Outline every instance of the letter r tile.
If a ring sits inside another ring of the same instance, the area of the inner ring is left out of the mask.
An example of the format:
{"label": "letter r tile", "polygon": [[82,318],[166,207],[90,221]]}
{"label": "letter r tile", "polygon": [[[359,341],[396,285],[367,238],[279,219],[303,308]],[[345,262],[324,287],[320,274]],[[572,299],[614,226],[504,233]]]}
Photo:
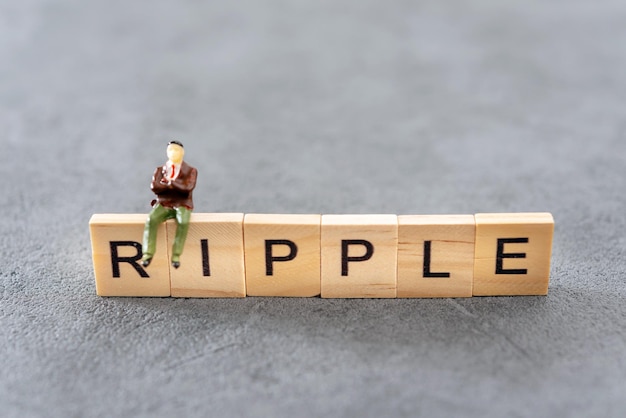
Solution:
{"label": "letter r tile", "polygon": [[164,224],[160,225],[158,229],[156,252],[150,265],[146,268],[141,266],[140,261],[142,255],[141,246],[144,226],[148,215],[138,214],[94,214],[89,221],[96,286],[96,293],[101,296],[156,296],[161,297],[170,296],[170,281],[166,229]]}

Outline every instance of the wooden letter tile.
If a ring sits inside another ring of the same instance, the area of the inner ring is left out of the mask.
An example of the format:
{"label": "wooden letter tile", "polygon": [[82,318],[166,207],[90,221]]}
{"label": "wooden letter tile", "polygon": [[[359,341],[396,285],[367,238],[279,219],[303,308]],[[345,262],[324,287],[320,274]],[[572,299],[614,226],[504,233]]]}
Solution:
{"label": "wooden letter tile", "polygon": [[170,281],[166,229],[164,224],[159,227],[158,232],[156,252],[149,267],[145,268],[141,266],[140,261],[142,256],[141,245],[147,214],[94,214],[89,221],[97,295],[103,296],[170,296]]}
{"label": "wooden letter tile", "polygon": [[323,298],[396,298],[396,287],[398,224],[396,215],[322,215],[322,271],[321,294]]}
{"label": "wooden letter tile", "polygon": [[474,265],[475,220],[473,215],[410,215],[397,217],[399,226],[397,298],[425,297],[471,297]]}
{"label": "wooden letter tile", "polygon": [[546,295],[548,290],[554,220],[550,213],[512,213],[510,214],[476,214],[476,240],[473,296],[530,295]]}
{"label": "wooden letter tile", "polygon": [[[243,213],[192,213],[187,237],[178,269],[171,267],[171,292],[173,297],[245,297],[245,281],[243,235]],[[173,242],[177,226],[175,220],[168,220],[167,225],[168,241]]]}
{"label": "wooden letter tile", "polygon": [[246,214],[244,222],[246,285],[248,296],[271,296],[312,297],[320,294],[320,231],[321,215],[302,215]]}

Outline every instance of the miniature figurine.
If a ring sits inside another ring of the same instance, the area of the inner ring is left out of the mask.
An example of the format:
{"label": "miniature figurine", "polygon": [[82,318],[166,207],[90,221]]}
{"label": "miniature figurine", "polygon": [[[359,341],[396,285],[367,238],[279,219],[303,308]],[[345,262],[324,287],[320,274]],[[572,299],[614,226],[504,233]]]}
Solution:
{"label": "miniature figurine", "polygon": [[192,193],[196,184],[197,170],[183,161],[184,151],[182,143],[177,141],[168,142],[167,151],[168,161],[161,167],[157,167],[152,178],[151,189],[158,197],[150,203],[153,207],[146,221],[143,236],[143,250],[142,264],[145,268],[149,265],[154,255],[156,248],[157,229],[160,224],[168,219],[176,219],[177,227],[172,250],[171,261],[173,268],[179,268],[180,260],[189,227],[189,222],[193,207]]}

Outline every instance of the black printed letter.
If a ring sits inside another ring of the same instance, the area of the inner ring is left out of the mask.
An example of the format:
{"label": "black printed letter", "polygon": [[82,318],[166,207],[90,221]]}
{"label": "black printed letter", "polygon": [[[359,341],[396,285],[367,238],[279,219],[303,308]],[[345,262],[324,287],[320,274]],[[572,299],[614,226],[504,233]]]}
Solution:
{"label": "black printed letter", "polygon": [[[148,278],[149,276],[143,268],[136,262],[142,258],[142,247],[138,242],[128,241],[110,241],[110,246],[112,267],[113,277],[118,278],[120,277],[120,273],[119,262],[128,262],[138,273],[141,277]],[[137,254],[132,257],[118,257],[118,246],[128,246],[133,247],[137,250]]]}
{"label": "black printed letter", "polygon": [[[369,260],[372,256],[374,252],[374,248],[372,244],[368,241],[364,240],[342,240],[342,276],[348,276],[348,262],[357,262]],[[350,245],[361,245],[365,247],[366,251],[363,256],[349,257],[348,254]]]}
{"label": "black printed letter", "polygon": [[209,252],[208,245],[208,240],[206,239],[201,239],[202,260],[203,272],[203,276],[210,276]]}
{"label": "black printed letter", "polygon": [[530,239],[526,238],[499,238],[497,241],[497,250],[496,269],[495,274],[509,274],[522,275],[527,274],[527,269],[503,269],[503,258],[526,258],[526,253],[504,253],[504,244],[511,243],[528,243]]}
{"label": "black printed letter", "polygon": [[[273,262],[278,261],[280,262],[293,260],[296,257],[298,249],[295,243],[289,240],[266,240],[265,243],[266,265],[266,276],[273,276]],[[272,245],[287,245],[290,249],[290,253],[286,256],[278,256],[274,257],[272,254]]]}
{"label": "black printed letter", "polygon": [[450,278],[450,272],[430,272],[431,256],[431,249],[432,241],[424,241],[424,258],[423,273],[423,277],[436,278]]}

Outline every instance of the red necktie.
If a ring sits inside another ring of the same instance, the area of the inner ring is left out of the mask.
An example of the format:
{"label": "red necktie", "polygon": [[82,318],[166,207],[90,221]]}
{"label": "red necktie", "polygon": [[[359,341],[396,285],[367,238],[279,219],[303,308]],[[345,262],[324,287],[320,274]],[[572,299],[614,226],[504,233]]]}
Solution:
{"label": "red necktie", "polygon": [[171,167],[172,167],[171,179],[173,179],[175,176],[175,166],[173,163]]}

